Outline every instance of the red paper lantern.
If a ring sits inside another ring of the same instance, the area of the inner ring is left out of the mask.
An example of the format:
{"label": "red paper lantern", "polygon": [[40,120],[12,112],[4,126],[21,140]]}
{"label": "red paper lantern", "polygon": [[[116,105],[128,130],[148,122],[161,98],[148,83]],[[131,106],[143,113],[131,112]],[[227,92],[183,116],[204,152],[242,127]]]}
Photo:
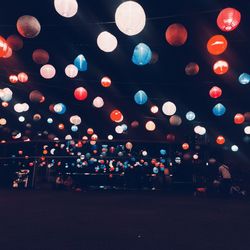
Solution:
{"label": "red paper lantern", "polygon": [[215,55],[219,55],[223,53],[226,49],[228,44],[226,38],[224,36],[220,35],[216,35],[212,37],[211,37],[208,42],[207,45],[207,49],[210,54]]}
{"label": "red paper lantern", "polygon": [[26,83],[28,80],[28,75],[26,73],[22,72],[18,74],[18,80],[22,83]]}
{"label": "red paper lantern", "polygon": [[219,135],[216,139],[216,142],[217,144],[222,145],[225,143],[225,138],[224,137],[220,135],[220,137]]}
{"label": "red paper lantern", "polygon": [[0,57],[3,57],[7,54],[8,50],[8,45],[5,39],[1,36],[0,37]]}
{"label": "red paper lantern", "polygon": [[91,128],[88,128],[87,130],[87,134],[92,135],[94,132],[95,131]]}
{"label": "red paper lantern", "polygon": [[9,81],[14,84],[18,82],[18,77],[15,75],[10,75],[9,77]]}
{"label": "red paper lantern", "polygon": [[47,64],[49,60],[49,56],[48,52],[42,49],[37,49],[33,51],[32,56],[33,61],[37,64],[41,64],[42,65]]}
{"label": "red paper lantern", "polygon": [[232,31],[237,28],[241,20],[241,15],[239,11],[233,8],[224,8],[219,14],[217,18],[217,24],[219,28],[223,31],[227,32]]}
{"label": "red paper lantern", "polygon": [[108,88],[106,87],[110,87],[111,83],[111,79],[108,77],[103,77],[101,80],[101,84],[102,86]]}
{"label": "red paper lantern", "polygon": [[58,126],[58,127],[60,130],[64,130],[65,127],[64,124],[60,123]]}
{"label": "red paper lantern", "polygon": [[74,96],[77,100],[82,101],[86,99],[88,95],[88,93],[86,89],[82,87],[77,87],[79,88],[76,88],[74,92]]}
{"label": "red paper lantern", "polygon": [[173,46],[180,46],[184,44],[186,42],[188,35],[186,28],[181,24],[175,23],[177,24],[173,24],[168,27],[165,33],[165,37],[168,43]]}
{"label": "red paper lantern", "polygon": [[213,66],[213,69],[215,74],[222,75],[226,73],[227,73],[227,72],[229,68],[229,66],[227,62],[223,60],[221,60],[217,61]]}
{"label": "red paper lantern", "polygon": [[222,91],[221,88],[220,88],[216,86],[215,86],[211,88],[209,92],[209,94],[211,98],[217,98],[221,96],[222,95]]}
{"label": "red paper lantern", "polygon": [[236,124],[240,124],[244,123],[245,119],[244,115],[240,113],[237,113],[234,117],[234,123]]}
{"label": "red paper lantern", "polygon": [[10,35],[7,39],[7,43],[10,48],[12,48],[12,50],[17,51],[23,48],[23,41],[21,37],[17,35],[13,34],[15,35]]}
{"label": "red paper lantern", "polygon": [[121,112],[118,110],[113,110],[110,114],[110,119],[113,121],[118,123],[122,121],[123,120],[123,116]]}
{"label": "red paper lantern", "polygon": [[189,148],[189,144],[187,143],[183,143],[182,146],[183,150],[188,150]]}

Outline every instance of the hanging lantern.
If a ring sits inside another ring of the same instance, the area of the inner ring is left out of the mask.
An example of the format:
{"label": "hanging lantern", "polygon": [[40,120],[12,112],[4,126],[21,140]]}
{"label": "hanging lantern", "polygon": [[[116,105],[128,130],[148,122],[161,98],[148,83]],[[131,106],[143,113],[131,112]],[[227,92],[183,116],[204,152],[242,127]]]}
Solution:
{"label": "hanging lantern", "polygon": [[132,129],[133,128],[137,128],[139,126],[139,122],[137,121],[132,121],[131,124]]}
{"label": "hanging lantern", "polygon": [[183,150],[188,150],[189,148],[189,144],[187,143],[183,143],[182,146]]}
{"label": "hanging lantern", "polygon": [[215,55],[219,55],[223,53],[227,48],[228,43],[226,39],[223,35],[216,35],[212,37],[211,37],[208,42],[207,45],[207,49],[210,54]]}
{"label": "hanging lantern", "polygon": [[65,70],[65,74],[70,78],[75,78],[77,76],[78,72],[78,68],[73,64],[70,64],[66,66]]}
{"label": "hanging lantern", "polygon": [[144,11],[141,5],[136,2],[132,1],[126,1],[119,5],[115,13],[115,22],[119,30],[125,34],[129,36],[131,36],[135,35],[139,33],[143,30],[146,23],[146,16]]}
{"label": "hanging lantern", "polygon": [[213,66],[213,69],[215,74],[222,75],[226,73],[227,73],[228,69],[229,71],[229,66],[227,62],[223,60],[221,60],[217,61]]}
{"label": "hanging lantern", "polygon": [[190,111],[186,113],[186,119],[189,121],[193,121],[195,118],[196,117],[194,112]]}
{"label": "hanging lantern", "polygon": [[115,50],[117,46],[118,43],[116,37],[110,33],[106,31],[104,31],[99,34],[97,38],[97,44],[100,49],[105,52],[111,52]]}
{"label": "hanging lantern", "polygon": [[246,126],[244,129],[244,133],[248,135],[250,135],[250,126]]}
{"label": "hanging lantern", "polygon": [[173,46],[182,46],[187,40],[188,34],[186,28],[181,24],[175,23],[177,24],[173,24],[168,27],[165,33],[165,37],[168,43]]}
{"label": "hanging lantern", "polygon": [[106,87],[110,87],[111,83],[111,79],[108,77],[103,77],[101,80],[101,84],[102,86],[108,88]]}
{"label": "hanging lantern", "polygon": [[88,95],[88,93],[86,89],[82,87],[79,87],[75,89],[74,94],[75,99],[79,100],[77,101],[82,101],[86,99]]}
{"label": "hanging lantern", "polygon": [[224,137],[220,135],[220,137],[219,135],[216,139],[216,142],[217,144],[222,145],[225,143],[225,138]]}
{"label": "hanging lantern", "polygon": [[41,49],[37,49],[33,51],[32,56],[33,61],[37,64],[43,65],[48,63],[49,59],[49,53],[45,50]]}
{"label": "hanging lantern", "polygon": [[237,113],[234,117],[234,123],[236,124],[240,124],[244,123],[245,119],[244,115],[240,113]]}
{"label": "hanging lantern", "polygon": [[87,62],[85,58],[82,54],[81,54],[77,56],[74,61],[74,64],[77,69],[82,72],[85,71],[87,71]]}
{"label": "hanging lantern", "polygon": [[41,119],[41,115],[39,114],[35,114],[33,117],[34,122],[35,121],[39,121]]}
{"label": "hanging lantern", "polygon": [[118,110],[113,110],[110,114],[110,119],[115,122],[118,123],[122,121],[123,120],[123,116],[121,112]]}
{"label": "hanging lantern", "polygon": [[219,103],[215,105],[212,110],[214,115],[217,116],[221,116],[225,114],[226,110],[225,106],[223,104]]}
{"label": "hanging lantern", "polygon": [[12,50],[17,51],[23,48],[23,41],[20,36],[16,35],[10,35],[7,39],[7,43],[8,45]]}
{"label": "hanging lantern", "polygon": [[132,62],[137,65],[142,66],[147,64],[151,61],[152,55],[151,49],[145,44],[143,43],[139,43],[135,48],[132,57]]}
{"label": "hanging lantern", "polygon": [[72,123],[74,125],[80,125],[81,123],[81,119],[78,115],[74,115],[70,117],[70,123]]}
{"label": "hanging lantern", "polygon": [[241,19],[241,13],[237,10],[233,8],[224,8],[219,14],[217,18],[217,24],[219,28],[223,31],[228,32],[232,31],[237,28],[240,23]]}
{"label": "hanging lantern", "polygon": [[182,122],[182,121],[181,117],[177,115],[172,115],[174,116],[171,116],[169,120],[170,124],[170,125],[175,126],[180,126]]}
{"label": "hanging lantern", "polygon": [[232,144],[231,149],[233,152],[237,152],[239,149],[237,145],[233,145]]}
{"label": "hanging lantern", "polygon": [[154,114],[158,113],[159,109],[158,107],[154,105],[155,106],[152,106],[150,110],[152,114],[153,113]]}
{"label": "hanging lantern", "polygon": [[4,58],[10,58],[12,55],[12,50],[8,45],[7,52],[3,57]]}
{"label": "hanging lantern", "polygon": [[185,68],[185,73],[190,76],[197,75],[199,72],[199,65],[196,63],[192,62],[188,64]]}
{"label": "hanging lantern", "polygon": [[18,78],[19,82],[24,83],[26,83],[28,80],[28,75],[26,73],[22,72],[18,74]]}
{"label": "hanging lantern", "polygon": [[222,95],[222,91],[221,88],[220,88],[216,86],[215,86],[211,88],[209,92],[210,97],[215,99],[220,97]]}
{"label": "hanging lantern", "polygon": [[64,130],[65,127],[63,123],[60,123],[58,126],[58,127],[60,130]]}
{"label": "hanging lantern", "polygon": [[71,128],[72,133],[73,132],[77,132],[78,131],[78,127],[76,125],[72,125]]}
{"label": "hanging lantern", "polygon": [[46,64],[42,66],[40,70],[40,73],[43,78],[47,79],[51,79],[55,76],[56,72],[56,69],[54,68],[55,67],[49,64]]}
{"label": "hanging lantern", "polygon": [[66,106],[62,103],[56,103],[58,104],[54,105],[54,111],[58,114],[64,114],[66,111]]}
{"label": "hanging lantern", "polygon": [[17,20],[17,24],[16,24],[19,34],[26,38],[33,38],[37,36],[40,32],[41,31],[41,27],[39,21],[34,17],[29,15],[25,15],[18,18],[20,19]]}
{"label": "hanging lantern", "polygon": [[127,142],[125,146],[127,148],[125,149],[131,150],[133,146],[134,145],[130,142]]}
{"label": "hanging lantern", "polygon": [[152,121],[148,121],[145,126],[146,130],[150,131],[154,131],[156,128],[156,126],[154,122]]}
{"label": "hanging lantern", "polygon": [[104,102],[102,98],[98,96],[99,97],[96,97],[93,101],[93,106],[96,108],[102,108],[104,106]]}
{"label": "hanging lantern", "polygon": [[246,73],[242,73],[239,77],[239,82],[244,85],[247,84],[249,84],[250,80],[250,75]]}
{"label": "hanging lantern", "polygon": [[142,105],[146,103],[148,99],[147,94],[142,90],[140,90],[134,95],[134,99],[137,104]]}
{"label": "hanging lantern", "polygon": [[5,39],[1,36],[0,37],[0,57],[3,57],[7,54],[8,50],[8,45]]}
{"label": "hanging lantern", "polygon": [[15,75],[10,75],[9,77],[9,81],[14,84],[18,82],[18,77]]}
{"label": "hanging lantern", "polygon": [[54,0],[54,5],[55,9],[59,15],[60,15],[66,18],[70,18],[74,16],[77,13],[78,9],[78,4],[76,0]]}
{"label": "hanging lantern", "polygon": [[39,103],[43,103],[45,100],[45,98],[41,92],[37,90],[33,90],[35,91],[31,91],[29,95],[29,98],[31,102]]}
{"label": "hanging lantern", "polygon": [[165,102],[162,107],[162,110],[165,115],[170,116],[174,115],[176,111],[176,107],[174,103],[167,101],[169,102]]}
{"label": "hanging lantern", "polygon": [[91,128],[88,128],[87,130],[87,134],[92,135],[94,132],[95,131]]}

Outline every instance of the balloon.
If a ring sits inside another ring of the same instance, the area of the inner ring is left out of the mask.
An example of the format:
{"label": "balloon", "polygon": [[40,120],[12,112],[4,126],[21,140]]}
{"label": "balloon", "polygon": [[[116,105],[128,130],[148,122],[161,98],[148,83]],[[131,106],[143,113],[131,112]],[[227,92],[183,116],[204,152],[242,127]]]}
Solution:
{"label": "balloon", "polygon": [[220,88],[216,86],[215,86],[211,88],[209,92],[210,97],[215,99],[220,97],[222,95],[222,91],[221,88]]}
{"label": "balloon", "polygon": [[75,99],[79,100],[77,101],[82,101],[86,99],[88,95],[88,93],[86,89],[82,87],[79,87],[75,89],[74,94]]}
{"label": "balloon", "polygon": [[192,62],[188,64],[185,68],[185,73],[190,76],[195,75],[199,73],[199,65],[196,63]]}
{"label": "balloon", "polygon": [[221,60],[217,61],[215,64],[214,62],[213,69],[215,74],[222,75],[226,73],[227,73],[228,69],[229,71],[229,66],[227,62],[223,60]]}
{"label": "balloon", "polygon": [[49,55],[47,51],[42,49],[37,49],[33,51],[32,56],[33,61],[37,64],[39,64],[43,65],[48,63],[49,59]]}
{"label": "balloon", "polygon": [[51,79],[55,76],[56,72],[56,69],[54,68],[55,67],[49,64],[46,64],[42,66],[40,70],[40,73],[43,78],[47,79]]}
{"label": "balloon", "polygon": [[[121,122],[123,120],[123,116],[121,112],[118,110],[113,110],[110,114],[110,119],[113,121],[117,123]],[[123,129],[122,130],[123,132]]]}
{"label": "balloon", "polygon": [[88,66],[87,63],[86,59],[85,58],[82,54],[81,54],[77,56],[74,61],[74,65],[76,66],[79,71],[84,72],[82,71],[87,71]]}
{"label": "balloon", "polygon": [[97,44],[100,49],[105,52],[111,52],[115,50],[117,46],[118,43],[116,37],[110,33],[106,31],[104,31],[99,34],[97,38]]}
{"label": "balloon", "polygon": [[239,77],[239,82],[244,85],[247,84],[249,84],[250,80],[250,75],[246,73],[242,73]]}
{"label": "balloon", "polygon": [[35,17],[27,15],[26,15],[19,17],[19,19],[17,21],[17,29],[20,35],[21,35],[26,38],[33,38],[37,36],[40,32],[41,31],[41,27],[39,22]]}
{"label": "balloon", "polygon": [[181,24],[175,23],[177,24],[173,24],[168,27],[165,33],[165,37],[168,43],[173,46],[182,46],[187,40],[188,34],[186,28]]}
{"label": "balloon", "polygon": [[237,113],[234,117],[234,123],[236,124],[240,124],[244,123],[245,119],[244,115],[239,113]]}
{"label": "balloon", "polygon": [[167,101],[169,102],[165,102],[162,107],[162,111],[165,115],[170,116],[174,115],[176,111],[176,107],[174,103]]}
{"label": "balloon", "polygon": [[37,90],[33,90],[35,91],[31,91],[29,95],[29,98],[31,102],[42,103],[45,101],[45,98],[41,92]]}
{"label": "balloon", "polygon": [[101,80],[101,84],[102,86],[108,88],[106,87],[110,87],[111,83],[111,79],[108,77],[103,77]]}
{"label": "balloon", "polygon": [[140,90],[134,95],[134,99],[137,104],[142,105],[146,103],[148,98],[146,93],[142,90]]}
{"label": "balloon", "polygon": [[140,43],[135,47],[132,58],[132,62],[137,65],[141,66],[145,65],[149,63],[152,57],[152,53],[150,48],[145,44],[144,43]]}
{"label": "balloon", "polygon": [[216,35],[212,37],[211,37],[207,43],[207,49],[210,54],[215,55],[219,55],[223,53],[227,48],[228,43],[226,39],[223,35]]}
{"label": "balloon", "polygon": [[0,37],[0,57],[3,57],[7,54],[8,50],[8,45],[6,40],[1,36]]}
{"label": "balloon", "polygon": [[214,115],[217,116],[221,116],[225,114],[226,110],[225,106],[223,104],[219,103],[215,105],[212,110]]}
{"label": "balloon", "polygon": [[12,48],[12,50],[17,51],[23,48],[23,41],[19,35],[17,35],[13,34],[15,35],[10,35],[7,39],[7,43],[10,48]]}

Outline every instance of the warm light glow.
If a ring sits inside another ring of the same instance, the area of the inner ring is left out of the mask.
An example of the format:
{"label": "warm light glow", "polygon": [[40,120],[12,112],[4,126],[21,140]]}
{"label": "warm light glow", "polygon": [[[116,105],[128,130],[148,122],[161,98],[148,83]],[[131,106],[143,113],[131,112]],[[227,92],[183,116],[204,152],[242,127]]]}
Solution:
{"label": "warm light glow", "polygon": [[154,122],[152,121],[148,121],[145,126],[146,130],[150,131],[154,131],[156,128],[156,126]]}
{"label": "warm light glow", "polygon": [[26,15],[19,17],[19,19],[17,20],[17,24],[16,24],[19,34],[26,38],[33,38],[40,34],[41,28],[39,21],[38,21],[35,17],[27,15]]}
{"label": "warm light glow", "polygon": [[66,66],[65,70],[65,74],[70,78],[75,78],[77,76],[78,72],[78,68],[73,64],[70,64]]}
{"label": "warm light glow", "polygon": [[225,142],[225,138],[222,136],[218,136],[216,139],[216,143],[220,145],[223,145]]}
{"label": "warm light glow", "polygon": [[167,101],[169,102],[165,102],[162,107],[162,110],[165,115],[170,116],[174,115],[177,109],[176,108],[175,104],[171,102]]}
{"label": "warm light glow", "polygon": [[68,18],[72,17],[77,13],[78,9],[78,4],[76,0],[54,0],[54,6],[57,13],[64,17]]}
{"label": "warm light glow", "polygon": [[56,72],[56,69],[54,68],[55,67],[49,64],[45,64],[45,65],[41,67],[40,72],[41,76],[46,79],[51,79],[55,76]]}
{"label": "warm light glow", "polygon": [[227,73],[228,69],[229,71],[229,66],[227,62],[223,60],[221,60],[217,61],[213,66],[213,69],[215,74],[222,75],[226,73]]}
{"label": "warm light glow", "polygon": [[227,48],[228,43],[225,37],[221,35],[216,35],[212,37],[211,37],[208,42],[207,45],[207,49],[210,54],[215,55],[219,55],[223,53]]}
{"label": "warm light glow", "polygon": [[211,88],[209,92],[209,94],[211,98],[215,98],[215,99],[220,97],[222,95],[222,91],[221,88],[220,88],[216,86],[215,86]]}
{"label": "warm light glow", "polygon": [[99,34],[97,38],[97,44],[100,49],[105,52],[111,52],[115,50],[117,46],[118,43],[116,37],[110,33],[106,31],[104,31]]}

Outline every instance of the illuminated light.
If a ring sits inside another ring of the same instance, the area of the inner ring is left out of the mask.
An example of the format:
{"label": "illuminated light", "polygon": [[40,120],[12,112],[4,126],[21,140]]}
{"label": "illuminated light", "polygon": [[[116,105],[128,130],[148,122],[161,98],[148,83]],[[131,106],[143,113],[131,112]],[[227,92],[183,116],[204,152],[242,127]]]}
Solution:
{"label": "illuminated light", "polygon": [[9,81],[14,84],[18,82],[18,77],[15,75],[10,75],[9,77]]}
{"label": "illuminated light", "polygon": [[194,154],[193,157],[194,160],[197,160],[199,158],[198,154]]}
{"label": "illuminated light", "polygon": [[197,125],[199,126],[195,126],[194,131],[196,134],[202,135],[206,134],[206,129],[204,127]]}
{"label": "illuminated light", "polygon": [[73,132],[77,132],[78,131],[78,127],[76,125],[72,125],[71,128],[72,133]]}
{"label": "illuminated light", "polygon": [[118,110],[113,110],[110,114],[110,119],[113,121],[117,123],[122,122],[123,118],[123,117],[122,113]]}
{"label": "illuminated light", "polygon": [[226,110],[225,106],[223,104],[219,103],[217,104],[213,107],[212,111],[215,116],[221,116],[225,114]]}
{"label": "illuminated light", "polygon": [[173,134],[167,134],[166,137],[167,142],[170,143],[174,142],[175,140],[175,135]]}
{"label": "illuminated light", "polygon": [[139,90],[134,96],[134,99],[137,104],[142,105],[146,103],[148,99],[147,95],[143,90]]}
{"label": "illuminated light", "polygon": [[39,114],[35,114],[33,117],[34,122],[35,121],[39,121],[41,119],[41,115]]}
{"label": "illuminated light", "polygon": [[72,136],[70,135],[66,135],[65,138],[65,140],[72,140]]}
{"label": "illuminated light", "polygon": [[33,61],[37,64],[43,65],[48,63],[49,59],[49,54],[46,50],[42,49],[37,49],[33,51],[32,56]]}
{"label": "illuminated light", "polygon": [[5,108],[9,106],[8,102],[4,102],[6,101],[2,102],[1,105]]}
{"label": "illuminated light", "polygon": [[17,31],[18,29],[19,34],[26,38],[33,38],[37,36],[40,32],[41,31],[41,27],[39,22],[35,17],[27,15],[25,15],[18,18],[16,26],[17,26]]}
{"label": "illuminated light", "polygon": [[237,152],[239,149],[237,145],[233,145],[232,144],[231,149],[233,152]]}
{"label": "illuminated light", "polygon": [[58,127],[60,130],[64,130],[65,127],[64,124],[60,123],[58,126]]}
{"label": "illuminated light", "polygon": [[162,107],[162,110],[165,115],[170,116],[174,115],[177,109],[176,110],[176,105],[174,103],[167,101],[169,102],[165,102]]}
{"label": "illuminated light", "polygon": [[139,126],[139,122],[137,121],[132,121],[131,124],[132,129],[133,128],[137,128]]}
{"label": "illuminated light", "polygon": [[98,96],[99,97],[96,97],[93,101],[93,106],[96,108],[101,108],[105,105],[104,104],[103,98],[102,98]]}
{"label": "illuminated light", "polygon": [[220,61],[215,62],[213,66],[214,73],[218,75],[222,75],[228,72],[229,68],[229,66],[227,62],[223,60],[218,60]]}
{"label": "illuminated light", "polygon": [[143,43],[139,43],[134,49],[134,51],[132,57],[132,62],[137,65],[140,66],[146,65],[147,64],[151,61],[152,55],[151,48],[150,50],[149,46]]}
{"label": "illuminated light", "polygon": [[85,58],[82,54],[81,54],[77,56],[74,61],[74,64],[76,67],[80,72],[87,71],[88,66],[87,62]]}
{"label": "illuminated light", "polygon": [[133,146],[134,145],[130,142],[127,142],[125,145],[126,149],[131,150]]}
{"label": "illuminated light", "polygon": [[91,128],[88,128],[87,130],[87,134],[92,135],[94,132],[95,131]]}
{"label": "illuminated light", "polygon": [[154,131],[156,128],[156,126],[154,122],[152,121],[148,121],[145,126],[146,130],[150,131]]}
{"label": "illuminated light", "polygon": [[29,95],[29,98],[31,102],[39,103],[43,103],[45,100],[45,98],[41,92],[37,90],[33,90],[35,91],[31,91]]}
{"label": "illuminated light", "polygon": [[142,155],[145,156],[149,155],[148,154],[146,150],[144,150],[143,152],[142,150]]}
{"label": "illuminated light", "polygon": [[7,102],[8,102],[12,99],[13,93],[9,88],[5,88],[1,90],[0,93],[0,97],[2,101]]}
{"label": "illuminated light", "polygon": [[223,53],[227,48],[228,43],[226,39],[223,35],[216,35],[212,37],[211,37],[207,43],[207,49],[210,54],[215,55],[219,55]]}
{"label": "illuminated light", "polygon": [[7,39],[7,43],[10,48],[15,51],[17,51],[23,48],[23,41],[19,35],[13,34],[15,35],[10,35]]}
{"label": "illuminated light", "polygon": [[51,124],[52,122],[53,124],[53,119],[52,118],[48,118],[47,121],[47,123]]}
{"label": "illuminated light", "polygon": [[249,84],[250,80],[250,75],[246,73],[242,73],[239,77],[239,82],[244,85]]}
{"label": "illuminated light", "polygon": [[26,83],[28,80],[28,75],[26,73],[22,72],[18,74],[18,78],[19,82],[24,83]]}
{"label": "illuminated light", "polygon": [[25,121],[25,117],[23,116],[19,116],[19,119],[18,117],[19,122],[24,122]]}
{"label": "illuminated light", "polygon": [[175,126],[180,126],[182,122],[182,121],[181,117],[177,115],[172,115],[174,116],[171,116],[169,120],[170,124],[170,125]]}
{"label": "illuminated light", "polygon": [[70,78],[75,78],[78,74],[78,69],[74,64],[70,64],[66,66],[65,70],[65,74]]}
{"label": "illuminated light", "polygon": [[248,135],[250,135],[250,126],[246,126],[244,129],[244,133]]}
{"label": "illuminated light", "polygon": [[240,124],[244,123],[245,119],[244,115],[240,113],[237,113],[234,117],[234,123],[236,124]]}
{"label": "illuminated light", "polygon": [[81,123],[81,117],[78,116],[78,115],[74,115],[70,117],[70,123],[72,123],[74,125],[80,125]]}
{"label": "illuminated light", "polygon": [[47,79],[51,79],[55,76],[56,72],[56,70],[53,65],[49,64],[46,64],[42,66],[40,70],[40,73],[43,78]]}
{"label": "illuminated light", "polygon": [[132,1],[126,1],[119,5],[115,13],[115,22],[119,30],[125,34],[129,36],[131,36],[135,35],[139,33],[144,29],[146,22],[146,16],[144,10],[141,5],[136,2]]}
{"label": "illuminated light", "polygon": [[117,46],[118,43],[116,37],[110,33],[106,31],[104,31],[99,34],[97,38],[97,44],[100,49],[105,52],[111,52],[115,50]]}
{"label": "illuminated light", "polygon": [[76,15],[76,14],[78,10],[78,4],[76,0],[54,0],[54,6],[57,13],[62,16],[66,18],[70,18]]}
{"label": "illuminated light", "polygon": [[88,93],[86,89],[82,87],[79,87],[75,89],[74,94],[75,99],[79,101],[82,101],[86,99],[88,95]]}
{"label": "illuminated light", "polygon": [[23,106],[21,103],[18,103],[14,105],[14,110],[18,113],[22,113],[24,111]]}
{"label": "illuminated light", "polygon": [[2,125],[3,126],[7,124],[7,120],[5,118],[1,118],[0,121],[0,125]]}
{"label": "illuminated light", "polygon": [[115,132],[118,134],[122,134],[123,133],[123,129],[122,126],[119,125],[115,127]]}
{"label": "illuminated light", "polygon": [[4,58],[10,58],[12,55],[12,50],[8,45],[7,52],[3,57]]}
{"label": "illuminated light", "polygon": [[110,87],[111,83],[111,79],[108,77],[103,77],[101,80],[101,84],[102,86],[108,88],[106,87]]}
{"label": "illuminated light", "polygon": [[220,88],[216,86],[215,86],[211,88],[209,92],[210,97],[215,99],[220,97],[222,95],[222,91],[221,88]]}
{"label": "illuminated light", "polygon": [[152,106],[150,110],[152,114],[153,113],[154,114],[158,113],[159,109],[158,107],[154,105],[155,106]]}
{"label": "illuminated light", "polygon": [[113,136],[112,135],[108,135],[107,139],[108,137],[108,140],[113,140]]}
{"label": "illuminated light", "polygon": [[6,40],[1,36],[0,37],[0,57],[3,57],[7,54],[8,50],[8,45]]}
{"label": "illuminated light", "polygon": [[124,132],[127,131],[128,128],[126,124],[122,124],[121,126],[122,126]]}
{"label": "illuminated light", "polygon": [[217,18],[217,24],[219,28],[223,31],[228,32],[232,31],[236,29],[240,23],[241,19],[241,13],[237,10],[233,8],[224,8],[219,14]]}
{"label": "illuminated light", "polygon": [[94,133],[91,137],[92,142],[93,141],[97,141],[98,140],[98,136],[95,134]]}
{"label": "illuminated light", "polygon": [[183,143],[182,146],[183,150],[188,150],[189,148],[189,144],[187,143]]}
{"label": "illuminated light", "polygon": [[171,25],[167,28],[167,29],[165,33],[165,37],[168,43],[173,46],[181,46],[185,44],[187,40],[188,36],[188,34],[186,28],[181,24],[176,23]]}
{"label": "illuminated light", "polygon": [[58,114],[64,114],[66,111],[66,107],[63,103],[59,103],[55,105],[54,106],[54,111]]}
{"label": "illuminated light", "polygon": [[190,76],[197,75],[199,72],[199,65],[196,63],[192,62],[188,64],[187,65],[185,68],[185,73]]}
{"label": "illuminated light", "polygon": [[225,138],[224,137],[220,135],[220,137],[219,135],[216,139],[216,142],[217,144],[222,145],[225,143]]}
{"label": "illuminated light", "polygon": [[193,121],[195,118],[196,117],[194,112],[190,111],[186,113],[186,119],[189,121]]}

